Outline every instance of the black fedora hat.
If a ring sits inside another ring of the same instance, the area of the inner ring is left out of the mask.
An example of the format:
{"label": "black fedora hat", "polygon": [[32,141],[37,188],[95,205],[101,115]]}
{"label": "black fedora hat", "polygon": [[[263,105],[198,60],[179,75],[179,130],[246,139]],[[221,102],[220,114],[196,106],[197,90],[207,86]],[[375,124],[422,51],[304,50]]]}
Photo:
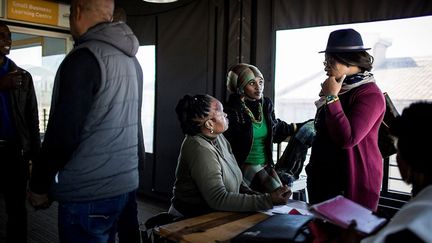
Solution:
{"label": "black fedora hat", "polygon": [[329,52],[353,52],[364,51],[372,48],[364,48],[362,38],[358,32],[353,29],[342,29],[331,32],[328,39],[326,50],[318,52],[320,53]]}

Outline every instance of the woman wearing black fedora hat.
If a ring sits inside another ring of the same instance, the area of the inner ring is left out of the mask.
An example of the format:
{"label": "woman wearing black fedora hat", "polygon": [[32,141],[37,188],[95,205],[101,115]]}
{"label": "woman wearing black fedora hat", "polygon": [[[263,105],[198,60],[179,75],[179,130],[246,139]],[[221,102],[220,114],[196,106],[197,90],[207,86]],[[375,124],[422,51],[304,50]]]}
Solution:
{"label": "woman wearing black fedora hat", "polygon": [[365,51],[371,48],[365,48],[360,34],[352,29],[341,29],[330,33],[326,50],[319,53],[325,53],[324,69],[328,77],[321,85],[320,99],[316,101],[317,111],[315,120],[316,136],[312,146],[310,161],[306,168],[308,176],[307,184],[310,203],[317,203],[331,198],[337,195],[342,195],[372,210],[377,209],[382,179],[382,158],[378,146],[378,130],[384,115],[385,107],[385,102],[383,94],[376,84],[373,74],[369,72],[372,68],[373,57]]}

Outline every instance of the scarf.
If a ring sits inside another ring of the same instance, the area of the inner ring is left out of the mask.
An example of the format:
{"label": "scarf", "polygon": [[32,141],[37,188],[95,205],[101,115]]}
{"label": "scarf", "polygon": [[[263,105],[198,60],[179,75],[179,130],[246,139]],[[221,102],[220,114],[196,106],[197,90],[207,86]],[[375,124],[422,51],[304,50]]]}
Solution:
{"label": "scarf", "polygon": [[[364,84],[372,82],[375,82],[375,80],[372,73],[366,71],[362,73],[359,73],[346,77],[338,94],[339,95],[341,95],[349,91],[354,88],[358,87]],[[318,109],[319,108],[326,104],[326,98],[323,94],[321,89],[319,96],[321,97],[316,101],[315,100],[315,105]]]}
{"label": "scarf", "polygon": [[263,104],[263,99],[253,101],[245,99],[242,103],[243,107],[250,117],[252,121],[256,123],[260,123],[262,121],[263,115],[263,107],[262,102]]}

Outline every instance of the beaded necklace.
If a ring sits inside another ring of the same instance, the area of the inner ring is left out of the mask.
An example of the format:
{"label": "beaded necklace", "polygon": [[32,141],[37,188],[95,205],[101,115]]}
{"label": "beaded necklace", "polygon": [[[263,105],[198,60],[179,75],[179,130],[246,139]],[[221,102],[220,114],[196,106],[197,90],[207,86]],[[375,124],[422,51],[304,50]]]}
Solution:
{"label": "beaded necklace", "polygon": [[242,105],[245,110],[251,119],[253,123],[262,123],[263,115],[263,107],[261,102],[259,102],[258,109],[258,117],[256,120],[253,113],[247,106],[244,101],[242,101]]}

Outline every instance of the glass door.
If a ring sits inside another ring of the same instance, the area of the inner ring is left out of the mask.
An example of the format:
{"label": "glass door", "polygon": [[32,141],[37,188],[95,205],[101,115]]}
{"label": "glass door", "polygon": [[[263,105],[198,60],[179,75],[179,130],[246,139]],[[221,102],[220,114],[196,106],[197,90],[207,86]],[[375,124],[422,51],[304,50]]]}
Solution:
{"label": "glass door", "polygon": [[71,50],[73,45],[72,38],[69,34],[60,33],[13,26],[9,26],[12,36],[12,47],[8,57],[12,60],[19,66],[29,72],[32,76],[38,103],[40,126],[40,130],[42,134],[45,132],[51,103],[51,98],[55,75],[58,67],[67,53]]}

